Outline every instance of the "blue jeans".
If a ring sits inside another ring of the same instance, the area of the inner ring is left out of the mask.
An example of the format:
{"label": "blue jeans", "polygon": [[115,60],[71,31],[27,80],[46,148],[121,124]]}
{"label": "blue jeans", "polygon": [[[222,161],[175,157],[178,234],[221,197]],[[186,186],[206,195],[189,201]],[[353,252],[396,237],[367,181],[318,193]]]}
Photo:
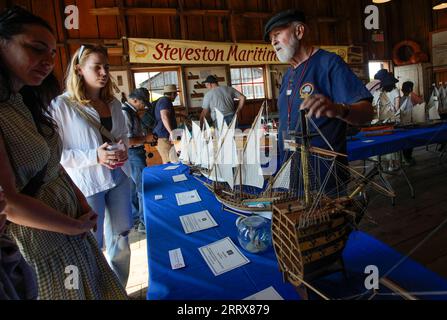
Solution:
{"label": "blue jeans", "polygon": [[132,211],[132,215],[134,223],[140,222],[144,224],[143,206],[142,181],[142,172],[146,165],[146,153],[143,146],[140,148],[129,148],[128,153],[129,158],[129,162],[131,166],[131,177],[132,181],[131,186]]}
{"label": "blue jeans", "polygon": [[229,114],[231,115],[224,116],[224,120],[228,126],[229,126],[234,116],[234,114]]}
{"label": "blue jeans", "polygon": [[130,197],[130,180],[122,170],[119,168],[111,171],[112,176],[116,184],[113,188],[96,194],[86,198],[89,204],[98,215],[97,226],[97,230],[94,234],[100,248],[103,248],[104,233],[105,234],[106,252],[106,257],[109,264],[112,269],[118,277],[123,286],[126,287],[128,279],[130,266],[130,253],[129,232],[132,227]]}
{"label": "blue jeans", "polygon": [[[224,116],[224,120],[228,127],[230,125],[232,120],[234,116],[234,114],[229,114],[231,115]],[[222,130],[222,128],[218,128],[217,120],[214,120],[214,127],[220,129],[218,130]],[[237,127],[237,122],[236,125]]]}

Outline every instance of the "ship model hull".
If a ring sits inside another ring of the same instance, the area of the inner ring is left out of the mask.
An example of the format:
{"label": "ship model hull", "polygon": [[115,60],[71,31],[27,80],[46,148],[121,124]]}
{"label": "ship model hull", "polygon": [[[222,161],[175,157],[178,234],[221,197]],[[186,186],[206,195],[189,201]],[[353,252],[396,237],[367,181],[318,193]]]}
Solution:
{"label": "ship model hull", "polygon": [[319,275],[323,274],[339,263],[342,267],[342,254],[354,224],[355,213],[349,210],[352,206],[352,200],[348,198],[326,199],[321,200],[321,205],[317,211],[312,214],[312,220],[307,217],[308,210],[296,200],[288,200],[273,203],[272,228],[272,239],[279,266],[284,278],[296,287],[302,286],[303,281],[309,281]]}

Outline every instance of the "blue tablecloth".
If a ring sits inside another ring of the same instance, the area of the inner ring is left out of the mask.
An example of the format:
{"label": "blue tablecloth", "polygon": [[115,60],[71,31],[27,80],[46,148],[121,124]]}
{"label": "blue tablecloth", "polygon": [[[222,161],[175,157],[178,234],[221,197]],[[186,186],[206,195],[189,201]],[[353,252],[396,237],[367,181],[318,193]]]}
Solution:
{"label": "blue tablecloth", "polygon": [[355,136],[354,135],[354,140],[348,140],[348,160],[350,161],[366,159],[373,156],[388,154],[402,150],[437,143],[447,141],[447,123],[445,124],[440,124],[432,127],[413,129],[396,129],[393,133],[389,135],[369,137],[364,135],[372,133],[371,132],[361,133]]}
{"label": "blue tablecloth", "polygon": [[[143,173],[144,209],[146,223],[149,273],[149,286],[146,297],[151,300],[162,299],[189,300],[224,300],[242,299],[264,289],[273,286],[284,299],[299,299],[295,289],[289,284],[282,281],[273,249],[263,254],[252,254],[241,250],[251,262],[244,266],[215,277],[200,254],[198,248],[229,236],[238,246],[235,223],[237,216],[223,210],[212,193],[193,177],[188,174],[188,168],[182,165],[173,171],[164,171],[167,165],[146,168]],[[365,277],[364,270],[367,265],[377,265],[382,275],[401,258],[401,255],[382,243],[361,232],[353,232],[343,254],[349,279],[344,279],[340,272],[315,282],[331,297],[345,297],[365,291],[363,285]],[[407,289],[419,291],[440,290],[447,290],[447,282],[443,279],[414,262],[408,260],[389,277]],[[196,212],[207,209],[219,225],[218,227],[186,235],[183,230],[179,216]],[[203,202],[178,207],[174,194],[196,189]],[[172,270],[167,251],[181,247],[186,266],[184,269]],[[174,183],[171,176],[185,173],[189,180],[181,182]],[[163,200],[154,200],[155,195],[163,195]]]}

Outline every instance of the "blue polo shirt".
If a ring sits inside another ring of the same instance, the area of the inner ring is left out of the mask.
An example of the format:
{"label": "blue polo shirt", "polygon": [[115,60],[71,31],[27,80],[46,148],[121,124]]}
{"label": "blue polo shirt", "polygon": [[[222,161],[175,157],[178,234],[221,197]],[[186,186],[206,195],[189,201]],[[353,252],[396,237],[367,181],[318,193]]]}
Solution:
{"label": "blue polo shirt", "polygon": [[[352,104],[364,100],[372,101],[372,96],[365,86],[350,69],[348,66],[338,55],[320,49],[310,58],[306,68],[306,62],[303,63],[294,70],[290,67],[283,78],[278,99],[279,119],[278,137],[281,165],[288,157],[290,153],[284,152],[283,140],[288,137],[289,131],[295,131],[300,132],[301,128],[299,109],[306,95],[322,94],[327,97],[335,103],[341,103]],[[318,119],[314,117],[312,119],[336,152],[347,154],[346,137],[346,131],[347,125],[344,121],[334,118],[321,117]],[[320,148],[329,149],[329,148],[322,138],[318,136],[312,139],[311,144]],[[309,129],[312,134],[318,133],[313,126],[309,124]],[[337,161],[348,164],[347,158],[341,157]],[[289,124],[289,104],[291,110]]]}
{"label": "blue polo shirt", "polygon": [[160,138],[169,138],[169,133],[165,127],[162,121],[160,111],[163,110],[169,110],[169,119],[171,126],[173,130],[177,128],[177,125],[175,115],[175,111],[172,103],[169,98],[164,96],[157,101],[154,113],[155,113],[156,125],[153,131]]}

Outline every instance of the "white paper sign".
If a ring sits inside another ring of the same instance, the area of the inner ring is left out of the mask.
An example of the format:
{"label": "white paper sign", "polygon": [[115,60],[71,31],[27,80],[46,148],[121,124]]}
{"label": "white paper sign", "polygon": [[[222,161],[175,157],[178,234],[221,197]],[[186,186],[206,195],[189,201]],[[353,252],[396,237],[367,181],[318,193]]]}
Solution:
{"label": "white paper sign", "polygon": [[171,266],[171,267],[173,270],[185,267],[185,265],[181,250],[180,248],[172,250],[169,251],[169,255]]}
{"label": "white paper sign", "polygon": [[179,193],[175,194],[178,206],[180,206],[194,203],[202,201],[196,189],[188,192]]}
{"label": "white paper sign", "polygon": [[168,171],[173,170],[174,170],[178,168],[179,168],[178,164],[177,166],[169,166],[162,170]]}
{"label": "white paper sign", "polygon": [[215,276],[217,276],[242,266],[250,262],[240,251],[229,237],[223,239],[210,244],[206,246],[200,247],[199,250],[202,256]]}
{"label": "white paper sign", "polygon": [[215,221],[207,209],[199,212],[187,215],[180,216],[181,223],[184,230],[186,234],[187,234],[207,229],[214,227],[218,225]]}
{"label": "white paper sign", "polygon": [[243,299],[244,300],[284,300],[284,299],[272,286],[259,292]]}
{"label": "white paper sign", "polygon": [[163,195],[155,195],[154,199],[157,201],[163,199]]}
{"label": "white paper sign", "polygon": [[174,182],[179,182],[188,180],[188,178],[183,174],[179,174],[181,175],[177,175],[172,177]]}

